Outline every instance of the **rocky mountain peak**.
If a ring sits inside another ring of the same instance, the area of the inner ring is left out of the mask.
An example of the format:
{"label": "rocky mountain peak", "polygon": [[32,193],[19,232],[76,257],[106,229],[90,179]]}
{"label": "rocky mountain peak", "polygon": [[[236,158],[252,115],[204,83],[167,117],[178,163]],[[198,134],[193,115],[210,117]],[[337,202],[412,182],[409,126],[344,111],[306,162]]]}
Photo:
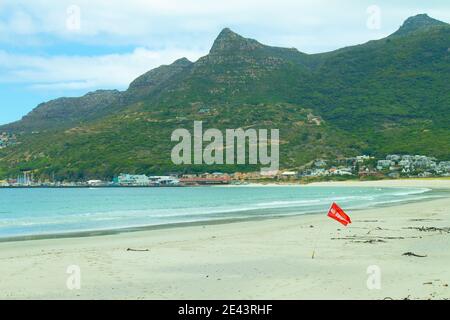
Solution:
{"label": "rocky mountain peak", "polygon": [[448,24],[430,17],[426,14],[418,14],[418,15],[410,17],[405,21],[398,31],[393,34],[396,35],[405,35],[410,34],[414,32],[432,27],[448,25]]}
{"label": "rocky mountain peak", "polygon": [[255,40],[245,38],[234,32],[228,28],[224,28],[219,34],[215,41],[209,54],[219,54],[224,52],[229,53],[235,51],[235,52],[244,51],[251,51],[264,46]]}

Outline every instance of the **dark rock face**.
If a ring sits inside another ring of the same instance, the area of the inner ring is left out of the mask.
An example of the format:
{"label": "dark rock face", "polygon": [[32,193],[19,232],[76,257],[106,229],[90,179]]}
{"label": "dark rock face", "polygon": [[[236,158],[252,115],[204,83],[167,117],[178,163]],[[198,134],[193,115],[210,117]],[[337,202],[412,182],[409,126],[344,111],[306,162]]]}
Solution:
{"label": "dark rock face", "polygon": [[232,52],[236,53],[245,51],[250,52],[256,49],[263,48],[264,46],[255,40],[251,39],[247,39],[235,33],[228,28],[224,28],[220,33],[216,39],[210,51],[210,55],[217,55],[226,54]]}
{"label": "dark rock face", "polygon": [[139,90],[144,88],[149,91],[153,88],[168,80],[171,77],[176,74],[193,65],[187,58],[182,58],[167,66],[161,66],[150,71],[144,74],[136,79],[131,83],[129,87],[129,91]]}
{"label": "dark rock face", "polygon": [[417,31],[424,30],[431,27],[440,26],[444,26],[449,25],[441,21],[434,19],[430,17],[426,14],[421,14],[414,16],[407,19],[397,32],[394,33],[394,35],[399,36],[407,35]]}
{"label": "dark rock face", "polygon": [[20,121],[4,126],[5,130],[24,131],[37,131],[74,126],[84,122],[99,118],[108,114],[116,110],[115,105],[119,103],[122,93],[117,90],[99,90],[97,91],[88,93],[82,97],[60,98],[38,105],[35,109],[25,116]]}
{"label": "dark rock face", "polygon": [[148,72],[139,77],[130,84],[129,88],[124,95],[125,103],[133,102],[141,98],[149,95],[158,90],[162,90],[165,86],[169,85],[170,80],[175,76],[189,69],[193,66],[193,63],[186,58],[180,58],[170,65],[163,65]]}

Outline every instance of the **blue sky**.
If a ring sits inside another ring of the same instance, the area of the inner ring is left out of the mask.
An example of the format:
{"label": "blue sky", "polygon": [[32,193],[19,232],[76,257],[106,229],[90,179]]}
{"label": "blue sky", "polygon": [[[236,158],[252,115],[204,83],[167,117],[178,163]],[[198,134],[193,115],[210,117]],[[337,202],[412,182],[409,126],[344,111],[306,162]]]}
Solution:
{"label": "blue sky", "polygon": [[420,13],[426,13],[439,20],[450,22],[450,0],[411,1],[319,0],[137,0],[29,0],[0,0],[0,125],[17,120],[30,111],[39,103],[62,96],[78,96],[96,89],[125,89],[132,80],[141,74],[157,66],[170,63],[183,56],[195,60],[208,53],[213,41],[222,28],[227,27],[246,37],[254,38],[265,44],[296,48],[305,53],[323,52],[384,37],[396,30],[407,17]]}

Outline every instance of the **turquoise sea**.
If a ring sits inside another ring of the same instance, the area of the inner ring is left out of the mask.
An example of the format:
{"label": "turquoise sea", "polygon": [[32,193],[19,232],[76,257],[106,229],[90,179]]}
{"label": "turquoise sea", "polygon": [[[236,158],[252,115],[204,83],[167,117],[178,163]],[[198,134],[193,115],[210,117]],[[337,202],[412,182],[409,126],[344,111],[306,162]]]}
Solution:
{"label": "turquoise sea", "polygon": [[386,205],[399,202],[416,201],[439,196],[429,189],[387,188],[376,188],[300,187],[292,186],[280,187],[239,186],[233,187],[152,188],[116,188],[44,189],[0,189],[0,239],[20,236],[39,235],[121,229],[182,223],[229,219],[242,219],[316,213],[325,214],[334,200],[345,209],[350,211],[356,209]]}

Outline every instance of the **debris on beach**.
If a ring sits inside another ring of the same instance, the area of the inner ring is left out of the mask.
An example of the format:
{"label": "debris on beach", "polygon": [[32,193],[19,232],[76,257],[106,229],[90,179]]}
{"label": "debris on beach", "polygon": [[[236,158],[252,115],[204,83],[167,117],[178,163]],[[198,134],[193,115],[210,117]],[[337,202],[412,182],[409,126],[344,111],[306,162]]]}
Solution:
{"label": "debris on beach", "polygon": [[[432,281],[423,283],[423,285],[435,285],[439,286],[448,287],[448,284],[446,283],[442,283],[442,280],[437,279],[437,280]],[[436,284],[435,283],[435,282],[440,282]]]}
{"label": "debris on beach", "polygon": [[367,243],[371,244],[376,243],[386,243],[386,241],[381,239],[369,239],[371,240],[361,241],[355,241],[353,242]]}
{"label": "debris on beach", "polygon": [[448,227],[441,228],[435,227],[427,227],[421,226],[423,227],[409,227],[404,229],[417,230],[423,232],[435,232],[446,233],[450,233],[450,228]]}
{"label": "debris on beach", "polygon": [[367,235],[372,233],[372,231],[384,231],[389,229],[384,229],[380,227],[375,227],[377,228],[369,230],[366,234],[367,234]]}
{"label": "debris on beach", "polygon": [[334,237],[330,239],[333,240],[348,240],[352,242],[366,243],[387,242],[386,240],[403,240],[407,238],[410,239],[415,239],[419,237],[399,237],[379,236],[362,236],[352,235],[354,236],[340,237]]}
{"label": "debris on beach", "polygon": [[151,250],[147,249],[136,249],[128,248],[127,251],[136,252],[148,252]]}
{"label": "debris on beach", "polygon": [[427,255],[419,255],[412,252],[407,252],[402,255],[404,256],[409,256],[423,258],[427,257]]}
{"label": "debris on beach", "polygon": [[[404,301],[408,300],[412,300],[411,295],[408,295],[407,297],[399,299],[400,300],[404,300]],[[395,300],[394,298],[390,297],[386,297],[382,300]]]}

